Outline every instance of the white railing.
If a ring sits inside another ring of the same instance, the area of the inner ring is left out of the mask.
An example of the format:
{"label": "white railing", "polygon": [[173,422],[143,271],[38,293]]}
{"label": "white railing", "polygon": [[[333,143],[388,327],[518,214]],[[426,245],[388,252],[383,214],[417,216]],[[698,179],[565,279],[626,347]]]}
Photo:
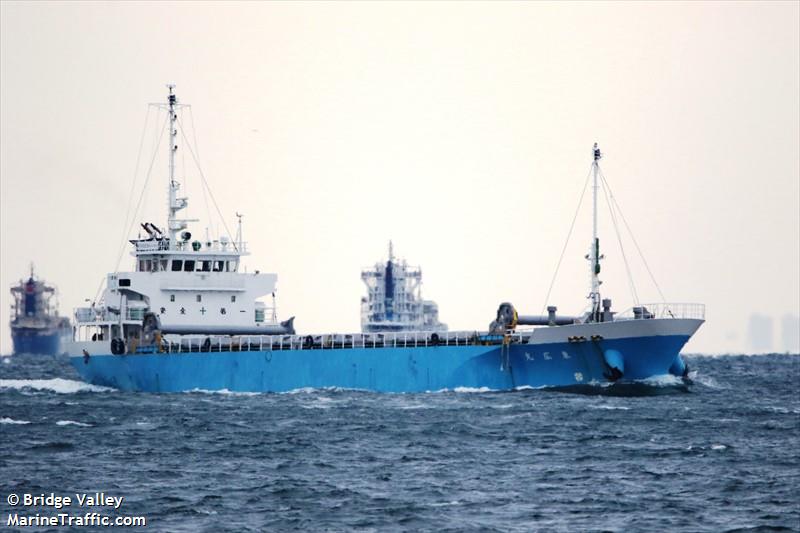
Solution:
{"label": "white railing", "polygon": [[[178,242],[172,250],[168,239],[162,239],[160,240],[140,240],[134,242],[136,252],[163,251],[194,252],[190,242]],[[248,242],[241,242],[243,243],[229,241],[224,245],[219,241],[214,240],[210,243],[202,241],[202,245],[201,252],[207,252],[235,254],[246,254],[248,251]]]}
{"label": "white railing", "polygon": [[630,308],[616,315],[615,320],[647,319],[658,318],[695,319],[705,320],[705,305],[698,303],[649,303]]}
{"label": "white railing", "polygon": [[[95,324],[119,321],[119,314],[110,311],[104,307],[99,307],[95,308],[76,308],[74,313],[76,325],[91,325]],[[130,308],[125,308],[123,320],[140,322],[143,320],[145,311],[143,308]]]}
{"label": "white railing", "polygon": [[312,349],[317,350],[364,348],[388,348],[479,345],[508,343],[513,344],[528,343],[530,332],[513,332],[507,335],[489,335],[484,332],[401,332],[346,334],[246,336],[194,335],[168,336],[163,339],[159,350],[154,346],[142,347],[137,351],[158,351],[165,353],[176,353],[234,351],[264,351]]}

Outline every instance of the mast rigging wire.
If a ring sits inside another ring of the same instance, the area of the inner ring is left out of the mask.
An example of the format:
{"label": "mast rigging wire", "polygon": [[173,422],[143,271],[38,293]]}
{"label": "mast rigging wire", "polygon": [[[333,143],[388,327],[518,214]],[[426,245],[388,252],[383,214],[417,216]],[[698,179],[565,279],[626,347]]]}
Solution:
{"label": "mast rigging wire", "polygon": [[662,303],[666,303],[666,299],[649,266],[637,242],[633,233],[629,226],[615,197],[601,169],[600,174],[602,181],[608,189],[611,201],[613,202],[633,242],[646,269],[662,300]]}
{"label": "mast rigging wire", "polygon": [[592,173],[592,169],[591,166],[589,172],[587,175],[575,213],[571,224],[554,273],[543,304],[540,314],[543,314],[545,310],[561,264],[577,219],[588,184],[590,178]]}
{"label": "mast rigging wire", "polygon": [[[131,212],[132,200],[138,178],[138,174],[144,142],[150,118],[151,106],[149,106],[146,115],[140,138],[139,146],[136,159],[133,179],[128,196],[129,201],[126,209],[126,213],[122,229],[123,231],[120,241],[120,248],[116,265],[114,270],[117,271],[119,266],[124,249],[125,238],[127,233],[126,230]],[[101,278],[99,285],[96,291],[95,296],[92,301],[96,303],[106,278]],[[154,119],[157,124],[157,117]]]}
{"label": "mast rigging wire", "polygon": [[187,138],[181,120],[176,118],[181,135],[183,138],[198,169],[198,171],[202,179],[203,185],[207,188],[213,204],[215,207],[234,249],[238,252],[238,245],[232,237],[231,233],[223,216],[222,215],[213,193],[210,188],[199,163],[198,159]]}
{"label": "mast rigging wire", "polygon": [[[207,193],[204,187],[201,187],[201,191],[206,209],[207,220],[212,234],[217,236],[218,232],[214,225],[213,220],[208,202],[208,198]],[[190,122],[195,149],[198,154],[198,160],[199,158],[199,145],[197,141],[196,129],[193,116],[193,108],[188,104]]]}
{"label": "mast rigging wire", "polygon": [[609,198],[609,191],[605,180],[601,181],[603,191],[617,238],[627,275],[629,287],[635,305],[639,306],[639,300],[632,274],[625,252],[613,206]]}

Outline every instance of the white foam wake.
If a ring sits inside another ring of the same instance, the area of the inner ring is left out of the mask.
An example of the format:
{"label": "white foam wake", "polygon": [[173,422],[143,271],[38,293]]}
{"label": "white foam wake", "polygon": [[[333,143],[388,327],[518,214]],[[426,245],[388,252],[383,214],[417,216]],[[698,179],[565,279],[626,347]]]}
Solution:
{"label": "white foam wake", "polygon": [[0,418],[0,424],[24,425],[30,424],[30,422],[29,421],[19,420],[15,420],[11,418],[7,417],[2,417],[4,418]]}
{"label": "white foam wake", "polygon": [[82,427],[93,427],[91,426],[93,425],[80,422],[69,420],[60,420],[56,422],[56,425],[61,426],[70,426],[70,425]]}
{"label": "white foam wake", "polygon": [[232,391],[226,388],[217,390],[211,390],[195,388],[189,391],[185,391],[190,393],[207,394],[227,395],[234,396],[256,396],[264,393],[256,392],[248,392]]}
{"label": "white foam wake", "polygon": [[0,389],[34,390],[41,391],[50,391],[62,394],[72,394],[80,392],[107,392],[116,390],[112,388],[87,384],[79,381],[69,380],[61,378],[54,378],[52,379],[44,379],[24,380],[4,379],[0,380]]}
{"label": "white foam wake", "polygon": [[606,410],[630,410],[630,407],[624,406],[620,406],[605,404],[590,404],[586,407],[591,409]]}
{"label": "white foam wake", "polygon": [[495,392],[488,387],[482,387],[477,388],[473,387],[455,387],[452,392],[461,393],[478,393]]}
{"label": "white foam wake", "polygon": [[664,374],[660,375],[654,376],[641,380],[635,382],[651,386],[662,387],[671,387],[684,385],[683,378],[669,374]]}
{"label": "white foam wake", "polygon": [[280,394],[309,394],[328,393],[351,392],[374,392],[367,389],[357,388],[349,388],[334,386],[329,386],[325,387],[303,387],[279,393]]}

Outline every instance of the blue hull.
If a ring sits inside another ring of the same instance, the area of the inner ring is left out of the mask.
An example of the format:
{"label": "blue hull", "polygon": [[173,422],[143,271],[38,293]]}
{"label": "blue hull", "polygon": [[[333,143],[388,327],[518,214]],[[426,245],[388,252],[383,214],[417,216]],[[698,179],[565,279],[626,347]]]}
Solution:
{"label": "blue hull", "polygon": [[597,342],[559,342],[547,344],[513,344],[507,347],[494,345],[319,349],[273,350],[265,351],[71,356],[71,362],[85,382],[131,391],[172,392],[199,390],[225,390],[243,392],[284,392],[304,388],[338,387],[385,392],[422,392],[463,387],[509,390],[521,387],[557,387],[606,382],[614,378],[605,352],[614,351],[624,359],[624,380],[639,380],[666,374],[676,361],[689,335],[672,335],[614,339]]}
{"label": "blue hull", "polygon": [[61,342],[62,338],[60,333],[56,332],[48,334],[42,334],[38,331],[34,333],[24,330],[12,331],[13,354],[30,354],[57,355],[62,353],[61,346]]}

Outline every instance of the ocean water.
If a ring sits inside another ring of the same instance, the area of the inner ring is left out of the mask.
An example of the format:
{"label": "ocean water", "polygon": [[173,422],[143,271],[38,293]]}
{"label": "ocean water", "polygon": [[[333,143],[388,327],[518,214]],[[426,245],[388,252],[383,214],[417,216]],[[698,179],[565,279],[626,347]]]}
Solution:
{"label": "ocean water", "polygon": [[[23,356],[0,359],[0,457],[1,529],[14,530],[7,522],[10,514],[51,516],[60,513],[83,516],[88,509],[107,516],[145,516],[148,531],[707,531],[800,531],[800,355],[688,357],[694,383],[665,379],[645,386],[584,389],[574,391],[524,390],[509,392],[459,390],[422,394],[382,394],[343,390],[302,390],[285,394],[235,394],[199,392],[179,394],[124,393],[80,383],[66,361],[49,357]],[[9,494],[72,496],[72,507],[8,505]],[[74,495],[99,492],[125,499],[119,509],[78,507]],[[32,528],[67,532],[68,526]]]}

